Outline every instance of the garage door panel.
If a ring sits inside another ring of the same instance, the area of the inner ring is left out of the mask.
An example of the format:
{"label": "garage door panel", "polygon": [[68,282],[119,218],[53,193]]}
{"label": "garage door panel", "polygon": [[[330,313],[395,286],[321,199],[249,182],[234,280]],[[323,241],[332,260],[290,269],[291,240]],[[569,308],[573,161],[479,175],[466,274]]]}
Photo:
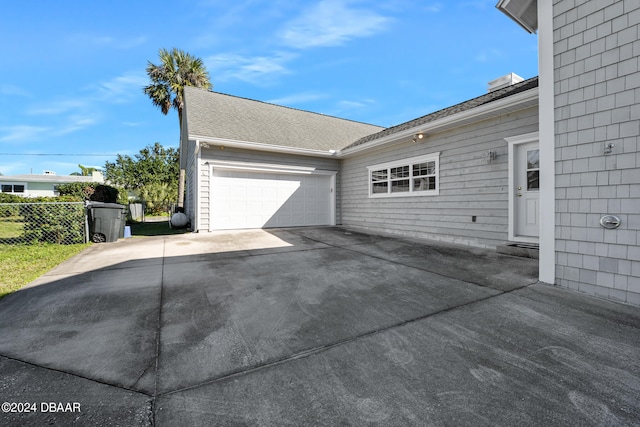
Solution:
{"label": "garage door panel", "polygon": [[249,172],[245,171],[214,169],[211,184],[211,229],[255,228],[318,225],[331,225],[331,175],[300,175],[285,173]]}

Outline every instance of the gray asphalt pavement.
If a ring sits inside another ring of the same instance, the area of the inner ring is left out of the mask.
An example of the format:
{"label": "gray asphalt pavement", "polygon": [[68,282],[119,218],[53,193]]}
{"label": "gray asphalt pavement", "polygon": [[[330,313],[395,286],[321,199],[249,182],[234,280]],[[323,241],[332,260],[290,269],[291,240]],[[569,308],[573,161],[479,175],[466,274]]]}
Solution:
{"label": "gray asphalt pavement", "polygon": [[0,425],[373,425],[505,425],[640,425],[640,308],[606,301],[536,282],[538,261],[501,255],[491,251],[367,234],[336,227],[221,232],[127,239],[94,246],[36,280],[27,288],[0,300],[0,395]]}

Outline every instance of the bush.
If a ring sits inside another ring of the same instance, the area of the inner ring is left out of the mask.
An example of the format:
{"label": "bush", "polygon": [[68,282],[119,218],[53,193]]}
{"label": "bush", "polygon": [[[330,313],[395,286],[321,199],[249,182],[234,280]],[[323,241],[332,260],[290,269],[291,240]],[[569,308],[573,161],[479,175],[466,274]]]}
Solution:
{"label": "bush", "polygon": [[57,187],[60,196],[74,196],[80,198],[81,200],[111,203],[117,203],[120,198],[120,193],[126,193],[124,190],[114,187],[89,181],[88,183],[76,183],[62,184]]}
{"label": "bush", "polygon": [[[34,243],[44,243],[71,244],[84,243],[85,209],[80,198],[73,196],[62,196],[60,197],[44,197],[24,199],[20,205],[20,214],[24,219],[24,237],[27,242]],[[73,202],[78,204],[71,204]]]}
{"label": "bush", "polygon": [[174,200],[177,200],[177,189],[165,183],[152,183],[142,187],[140,190],[140,196],[143,201],[144,199],[145,209],[145,213],[149,215],[167,213]]}
{"label": "bush", "polygon": [[33,243],[38,242],[42,243],[71,244],[84,243],[85,219],[85,212],[84,205],[80,203],[76,204],[58,203],[40,203],[36,204],[20,204],[20,212],[24,219],[24,225],[25,239],[29,242]]}

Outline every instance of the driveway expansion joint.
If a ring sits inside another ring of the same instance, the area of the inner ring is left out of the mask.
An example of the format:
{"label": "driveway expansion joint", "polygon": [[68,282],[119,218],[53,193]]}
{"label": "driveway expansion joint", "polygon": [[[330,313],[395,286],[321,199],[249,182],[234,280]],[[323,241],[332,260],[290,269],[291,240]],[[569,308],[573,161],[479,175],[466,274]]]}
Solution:
{"label": "driveway expansion joint", "polygon": [[155,425],[155,409],[156,399],[158,395],[158,387],[159,363],[161,348],[162,315],[162,310],[164,302],[165,263],[167,239],[163,237],[162,241],[163,247],[161,276],[159,302],[157,323],[156,332],[156,342],[154,371],[154,388],[151,403],[151,421],[152,425]]}
{"label": "driveway expansion joint", "polygon": [[[389,259],[384,257],[362,252],[352,249],[354,247],[363,246],[369,244],[361,242],[347,245],[337,245],[327,242],[309,237],[303,234],[299,234],[305,238],[315,242],[327,245],[329,248],[315,248],[310,250],[316,250],[334,248],[343,249],[360,255],[403,266],[404,267],[416,269],[445,278],[458,280],[462,282],[485,288],[493,289],[502,292],[508,292],[529,286],[537,282],[537,281],[519,286],[509,290],[503,290],[494,288],[484,284],[462,279],[453,275],[448,275],[425,268],[418,266],[402,262],[398,260]],[[408,240],[398,237],[390,237],[385,239],[400,241],[406,241]]]}
{"label": "driveway expansion joint", "polygon": [[115,388],[133,393],[139,394],[148,397],[153,398],[154,396],[141,390],[100,380],[60,369],[44,366],[20,359],[2,354],[0,354],[0,358],[26,365],[34,368],[41,369],[70,376],[98,384]]}
{"label": "driveway expansion joint", "polygon": [[356,341],[424,320],[433,317],[495,298],[521,290],[537,283],[536,282],[505,291],[498,291],[499,293],[442,309],[438,311],[409,319],[348,338],[343,339],[332,343],[304,350],[276,360],[259,364],[243,369],[236,370],[208,380],[195,384],[159,393],[154,393],[154,400],[158,397],[166,396],[200,388],[209,385],[235,378],[241,377],[273,367],[283,365],[296,360],[307,358]]}

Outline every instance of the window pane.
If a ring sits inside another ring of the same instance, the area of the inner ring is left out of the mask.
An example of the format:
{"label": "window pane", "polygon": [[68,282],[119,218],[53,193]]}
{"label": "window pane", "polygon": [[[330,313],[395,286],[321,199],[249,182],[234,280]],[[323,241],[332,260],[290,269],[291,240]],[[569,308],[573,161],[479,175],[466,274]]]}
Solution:
{"label": "window pane", "polygon": [[17,193],[24,193],[24,185],[14,185],[14,192]]}
{"label": "window pane", "polygon": [[12,192],[13,185],[2,184],[2,192],[4,193],[8,193]]}
{"label": "window pane", "polygon": [[388,191],[388,183],[386,182],[374,182],[372,185],[372,193],[376,194],[381,193],[387,193]]}
{"label": "window pane", "polygon": [[409,177],[409,167],[408,165],[406,166],[398,167],[390,169],[390,175],[391,179],[398,178],[402,178]]}
{"label": "window pane", "polygon": [[374,171],[372,173],[372,180],[375,181],[386,180],[387,178],[387,169],[382,170]]}
{"label": "window pane", "polygon": [[435,190],[435,177],[431,176],[433,177],[415,178],[414,179],[414,191],[415,191]]}
{"label": "window pane", "polygon": [[[405,180],[392,181],[391,186],[392,184],[391,191],[393,193],[404,192],[408,192],[409,190],[409,180],[407,179],[403,179]],[[408,174],[408,169],[407,172]]]}
{"label": "window pane", "polygon": [[539,150],[535,149],[537,150],[528,150],[527,153],[527,169],[538,169],[539,167]]}
{"label": "window pane", "polygon": [[531,171],[527,172],[527,189],[530,190],[535,190],[539,189],[539,171],[537,170],[535,171]]}
{"label": "window pane", "polygon": [[435,174],[435,162],[431,161],[432,162],[427,162],[413,165],[413,176],[431,175]]}

